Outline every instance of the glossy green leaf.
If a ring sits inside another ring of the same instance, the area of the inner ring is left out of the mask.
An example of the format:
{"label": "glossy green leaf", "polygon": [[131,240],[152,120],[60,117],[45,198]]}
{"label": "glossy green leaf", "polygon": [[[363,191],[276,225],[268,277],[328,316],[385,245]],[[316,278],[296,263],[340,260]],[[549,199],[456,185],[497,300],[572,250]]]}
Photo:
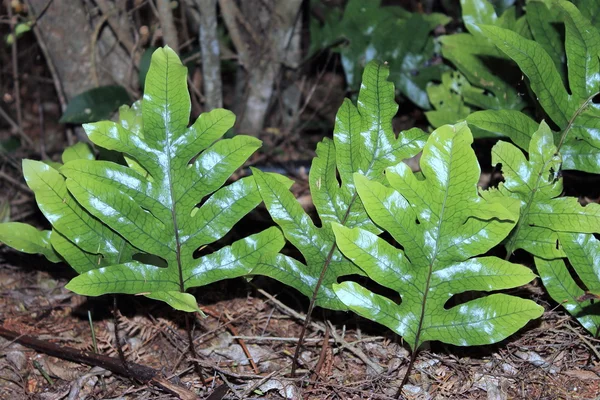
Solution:
{"label": "glossy green leaf", "polygon": [[565,42],[568,70],[568,81],[571,94],[566,89],[553,57],[549,55],[542,44],[526,39],[515,33],[495,26],[485,25],[479,26],[481,32],[501,50],[515,61],[529,80],[531,88],[544,111],[560,129],[556,143],[563,158],[563,168],[580,170],[595,173],[600,172],[600,107],[591,100],[600,92],[600,34],[587,18],[571,3],[561,0],[556,5],[564,16],[566,35]]}
{"label": "glossy green leaf", "polygon": [[491,136],[505,136],[509,138],[518,146],[523,149],[528,149],[532,134],[537,130],[538,124],[524,113],[514,110],[486,110],[474,112],[465,118],[472,130],[487,132]]}
{"label": "glossy green leaf", "polygon": [[254,169],[254,175],[262,197],[271,215],[286,237],[304,256],[307,265],[281,254],[270,264],[264,263],[255,269],[253,273],[267,275],[279,280],[311,297],[321,273],[325,268],[323,283],[319,290],[316,305],[332,309],[346,309],[333,292],[331,286],[341,276],[362,273],[342,256],[336,246],[331,224],[336,223],[351,227],[359,226],[371,232],[379,232],[366,213],[354,187],[353,173],[359,172],[374,179],[383,180],[384,169],[418,153],[423,146],[426,136],[424,132],[418,129],[401,132],[397,138],[393,132],[391,123],[398,107],[394,100],[394,86],[388,79],[388,67],[371,61],[366,67],[356,107],[350,100],[345,100],[337,114],[333,141],[326,139],[317,146],[317,156],[312,163],[309,179],[311,194],[321,221],[321,227],[317,227],[285,186],[273,177]]}
{"label": "glossy green leaf", "polygon": [[581,287],[570,273],[563,259],[548,260],[536,257],[535,261],[538,272],[545,286],[552,298],[560,304],[572,315],[595,337],[600,333],[600,303],[593,299],[581,299],[587,292],[596,293],[600,292],[600,243],[592,234],[576,233],[559,233],[558,236],[570,263],[578,277],[578,281],[583,282],[586,290]]}
{"label": "glossy green leaf", "polygon": [[471,143],[473,139],[465,122],[452,126],[443,126],[432,133],[424,149],[420,162],[425,180],[418,180],[407,165],[399,164],[385,170],[389,187],[355,173],[356,188],[370,217],[402,246],[402,250],[364,229],[333,225],[338,247],[374,281],[397,292],[401,298],[400,303],[374,293],[354,282],[344,282],[332,286],[342,302],[358,314],[383,324],[399,334],[415,350],[426,341],[437,340],[458,345],[476,345],[493,343],[502,340],[519,329],[528,321],[541,315],[544,309],[531,301],[503,294],[494,294],[449,307],[448,303],[453,296],[470,291],[492,291],[516,287],[532,280],[535,276],[528,268],[493,257],[473,257],[484,253],[502,241],[514,226],[518,216],[518,203],[505,200],[504,205],[478,196],[477,187],[480,171]]}
{"label": "glossy green leaf", "polygon": [[[66,259],[75,259],[79,262],[69,263],[79,274],[92,269],[129,259],[138,251],[119,235],[87,212],[73,197],[68,191],[64,177],[57,170],[42,162],[31,160],[23,160],[23,172],[28,186],[34,191],[37,204],[44,215],[52,225],[54,231],[58,232],[68,243],[64,243],[59,247],[54,246],[54,232],[51,236],[51,241],[56,251]],[[89,257],[83,256],[82,252],[87,253]],[[69,251],[68,255],[63,254],[63,251]]]}
{"label": "glossy green leaf", "polygon": [[66,287],[78,293],[93,296],[109,293],[141,294],[167,302],[174,308],[185,311],[198,310],[194,300],[186,291],[218,280],[245,275],[262,259],[273,258],[284,244],[281,231],[272,228],[238,241],[200,258],[195,256],[196,251],[222,238],[245,215],[259,204],[261,199],[253,177],[243,178],[227,186],[222,186],[230,176],[261,145],[257,138],[239,135],[231,139],[218,140],[234,123],[235,117],[231,112],[221,109],[202,114],[189,128],[190,98],[187,89],[187,71],[173,50],[166,47],[154,52],[147,76],[144,97],[140,105],[121,109],[120,123],[106,121],[83,125],[91,141],[102,148],[123,153],[130,167],[107,161],[76,160],[66,163],[59,171],[66,177],[68,190],[86,210],[137,248],[144,257],[91,270],[73,279]]}
{"label": "glossy green leaf", "polygon": [[62,155],[62,162],[66,163],[70,161],[82,159],[91,160],[95,159],[94,153],[90,147],[87,143],[79,142],[74,145],[69,147],[65,149]]}
{"label": "glossy green leaf", "polygon": [[600,230],[600,204],[589,204],[583,208],[574,197],[559,197],[563,190],[561,172],[561,159],[553,142],[553,136],[547,124],[543,122],[530,140],[529,159],[526,159],[522,151],[508,142],[498,142],[492,150],[492,163],[501,166],[505,181],[499,185],[498,191],[504,196],[519,200],[521,209],[519,221],[505,244],[509,254],[520,248],[540,257],[549,259],[565,256],[559,244],[557,232],[579,232],[592,233]]}
{"label": "glossy green leaf", "polygon": [[83,124],[109,118],[114,111],[123,104],[130,102],[130,97],[126,90],[121,86],[111,85],[113,86],[104,86],[92,89],[78,95],[70,100],[65,111],[60,119],[60,123]]}
{"label": "glossy green leaf", "polygon": [[22,252],[30,254],[42,254],[50,261],[55,263],[61,261],[61,259],[50,243],[50,237],[51,231],[45,230],[41,231],[30,225],[17,222],[8,222],[0,224],[0,242],[4,243],[13,248]]}
{"label": "glossy green leaf", "polygon": [[471,110],[464,102],[462,95],[463,89],[470,90],[471,86],[464,76],[455,71],[444,72],[441,79],[442,83],[438,85],[430,84],[427,87],[427,94],[434,110],[425,112],[426,117],[431,125],[436,128],[446,124],[450,124],[464,119],[470,114]]}

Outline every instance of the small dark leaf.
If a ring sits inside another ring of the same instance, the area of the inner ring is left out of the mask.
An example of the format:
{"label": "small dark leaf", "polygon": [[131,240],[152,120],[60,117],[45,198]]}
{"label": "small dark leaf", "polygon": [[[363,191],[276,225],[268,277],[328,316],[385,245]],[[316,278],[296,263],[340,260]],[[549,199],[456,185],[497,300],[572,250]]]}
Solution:
{"label": "small dark leaf", "polygon": [[131,101],[128,92],[121,86],[112,85],[108,86],[104,86],[92,89],[82,93],[73,98],[69,103],[59,122],[64,123],[80,124],[87,123],[109,118],[114,111],[120,106]]}

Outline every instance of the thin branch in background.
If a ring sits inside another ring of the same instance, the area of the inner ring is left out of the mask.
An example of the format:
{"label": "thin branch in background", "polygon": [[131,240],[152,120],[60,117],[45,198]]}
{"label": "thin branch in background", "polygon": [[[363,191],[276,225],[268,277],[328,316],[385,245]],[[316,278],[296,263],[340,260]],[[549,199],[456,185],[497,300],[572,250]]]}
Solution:
{"label": "thin branch in background", "polygon": [[96,62],[96,50],[98,38],[103,25],[107,22],[110,17],[115,11],[113,8],[108,14],[104,14],[101,18],[96,25],[92,34],[91,41],[91,54],[90,52],[91,57],[90,74],[95,87],[100,87],[99,79],[97,71]]}
{"label": "thin branch in background", "polygon": [[170,0],[156,0],[156,7],[158,12],[158,16],[162,30],[163,38],[164,43],[170,46],[174,51],[179,52],[179,43],[178,39],[177,30],[175,27],[173,14]]}
{"label": "thin branch in background", "polygon": [[117,37],[119,43],[121,43],[132,57],[134,68],[138,67],[141,57],[141,56],[137,50],[138,46],[138,40],[133,40],[127,33],[123,31],[118,21],[113,18],[114,11],[119,9],[113,8],[111,11],[111,7],[106,0],[95,0],[103,14],[109,16],[106,22],[107,22],[111,29]]}
{"label": "thin branch in background", "polygon": [[217,24],[217,0],[197,0],[198,8],[203,11],[200,14],[199,39],[201,46],[203,85],[206,101],[205,105],[208,111],[223,107],[222,92],[222,87],[220,62],[220,47],[218,39]]}
{"label": "thin branch in background", "polygon": [[221,10],[221,14],[229,35],[237,52],[239,65],[247,69],[249,65],[248,44],[240,30],[237,20],[236,15],[241,14],[235,3],[231,0],[219,0],[219,6]]}
{"label": "thin branch in background", "polygon": [[6,111],[5,112],[1,106],[0,108],[0,117],[2,117],[12,128],[16,130],[20,137],[25,141],[27,145],[32,146],[33,146],[33,142],[25,133],[22,129],[20,125],[13,120]]}
{"label": "thin branch in background", "polygon": [[12,5],[10,0],[5,1],[8,14],[13,41],[11,47],[12,65],[12,69],[14,89],[15,106],[16,108],[17,124],[19,128],[18,132],[28,145],[32,145],[32,141],[24,133],[22,129],[22,114],[21,101],[19,77],[18,56],[18,42],[16,32],[16,18],[13,14]]}
{"label": "thin branch in background", "polygon": [[[33,31],[36,37],[37,43],[44,56],[46,63],[50,72],[61,107],[63,114],[66,109],[67,105],[66,95],[58,74],[56,67],[53,63],[48,49],[38,26],[35,24],[33,27]],[[74,144],[75,140],[74,139],[73,131],[69,126],[66,131],[67,144],[70,146]],[[50,0],[35,19],[36,23],[41,17],[48,8],[51,2]],[[34,11],[30,0],[26,0],[26,3],[29,10],[33,15]]]}
{"label": "thin branch in background", "polygon": [[41,99],[40,87],[38,84],[36,92],[36,99],[38,111],[38,117],[40,132],[40,153],[42,160],[49,159],[47,152],[46,143],[45,120],[44,115],[44,111]]}

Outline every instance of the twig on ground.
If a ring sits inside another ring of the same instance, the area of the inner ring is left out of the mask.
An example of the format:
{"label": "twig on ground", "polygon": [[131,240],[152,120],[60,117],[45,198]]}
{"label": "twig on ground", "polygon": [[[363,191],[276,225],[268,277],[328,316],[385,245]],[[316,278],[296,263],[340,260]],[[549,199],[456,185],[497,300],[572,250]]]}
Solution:
{"label": "twig on ground", "polygon": [[575,329],[568,324],[565,324],[564,326],[578,336],[580,339],[582,341],[592,350],[598,359],[599,361],[600,359],[600,352],[585,336],[580,333]]}
{"label": "twig on ground", "polygon": [[344,340],[341,336],[337,334],[335,327],[329,322],[331,335],[333,336],[337,343],[341,345],[340,350],[346,348],[374,371],[378,375],[382,374],[384,370],[381,366],[373,361],[359,349],[354,346],[355,343],[349,343]]}
{"label": "twig on ground", "polygon": [[[259,375],[260,371],[247,347],[243,339],[237,339],[237,340],[248,360],[255,373]],[[203,307],[202,309],[206,314],[210,315],[218,320],[220,319],[220,315],[213,310],[207,307]],[[229,323],[228,322],[227,327],[234,336],[238,336],[239,333],[233,324]],[[234,321],[229,321],[232,322]]]}
{"label": "twig on ground", "polygon": [[128,362],[125,369],[120,359],[107,356],[65,346],[59,346],[53,343],[39,340],[29,335],[23,335],[6,329],[0,326],[0,336],[4,337],[36,350],[55,357],[70,361],[103,368],[123,376],[128,376],[143,383],[155,385],[170,393],[175,394],[186,400],[195,400],[199,398],[188,390],[180,386],[174,384],[159,376],[159,371],[149,367],[135,363]]}
{"label": "twig on ground", "polygon": [[[281,310],[285,313],[301,321],[305,321],[305,317],[303,314],[296,311],[282,303],[273,296],[267,292],[262,289],[258,289],[258,292],[270,300]],[[310,324],[312,328],[318,331],[325,332],[326,329],[325,326],[314,321],[311,321]]]}

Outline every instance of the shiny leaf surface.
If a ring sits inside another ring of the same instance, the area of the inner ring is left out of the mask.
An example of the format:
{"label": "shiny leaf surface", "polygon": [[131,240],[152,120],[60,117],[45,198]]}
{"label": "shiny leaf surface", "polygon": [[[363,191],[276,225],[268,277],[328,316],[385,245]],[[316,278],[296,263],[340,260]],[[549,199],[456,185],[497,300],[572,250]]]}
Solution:
{"label": "shiny leaf surface", "polygon": [[[509,59],[490,42],[479,30],[479,24],[484,24],[498,26],[517,32],[529,32],[524,16],[517,20],[515,16],[514,7],[508,8],[501,16],[497,15],[492,4],[487,0],[461,0],[462,18],[469,33],[459,33],[440,37],[442,53],[470,83],[469,87],[462,87],[459,92],[464,103],[480,109],[501,109],[520,110],[526,105],[517,87],[520,76],[518,69],[511,66]],[[462,118],[447,122],[456,122]],[[480,132],[474,132],[477,138]]]}
{"label": "shiny leaf surface", "polygon": [[425,180],[418,180],[408,166],[401,164],[387,168],[385,174],[390,187],[355,173],[356,188],[369,215],[377,225],[389,233],[402,249],[393,246],[373,233],[361,228],[349,228],[337,224],[333,227],[339,249],[374,281],[397,292],[401,298],[400,303],[370,291],[353,281],[332,285],[341,302],[360,315],[383,324],[402,336],[415,351],[425,341],[437,340],[458,345],[477,345],[497,342],[517,331],[528,321],[541,315],[544,309],[531,301],[503,294],[495,294],[452,304],[452,296],[471,291],[492,291],[516,287],[532,280],[534,276],[530,269],[493,257],[474,257],[487,251],[502,241],[514,226],[518,216],[518,203],[514,201],[489,201],[477,195],[477,187],[480,171],[474,152],[470,146],[473,140],[465,122],[456,125],[439,127],[429,138],[420,161]]}
{"label": "shiny leaf surface", "polygon": [[[596,173],[600,173],[600,107],[591,100],[600,92],[600,34],[587,18],[571,3],[560,0],[553,7],[564,16],[564,23],[566,32],[565,47],[568,69],[567,73],[570,93],[566,89],[560,71],[557,67],[558,59],[547,52],[547,48],[554,46],[555,39],[547,39],[552,41],[545,45],[524,38],[515,32],[495,26],[481,24],[478,29],[503,52],[517,63],[529,80],[532,91],[536,94],[539,103],[549,117],[560,129],[556,143],[563,158],[563,168]],[[547,5],[538,5],[537,8],[542,9]]]}
{"label": "shiny leaf surface", "polygon": [[592,234],[576,233],[562,233],[558,235],[568,259],[579,280],[584,283],[586,291],[579,285],[569,271],[563,259],[548,260],[536,257],[535,262],[538,272],[545,286],[552,298],[560,304],[584,326],[595,338],[600,332],[600,303],[594,299],[581,299],[587,292],[596,293],[600,292],[600,243]]}
{"label": "shiny leaf surface", "polygon": [[61,261],[60,257],[51,245],[50,239],[51,231],[47,230],[41,231],[30,225],[17,222],[7,222],[0,224],[0,241],[13,248],[19,251],[30,254],[42,254],[50,261],[55,263]]}
{"label": "shiny leaf surface", "polygon": [[222,187],[231,174],[261,145],[258,139],[241,135],[230,139],[218,140],[233,124],[235,118],[231,112],[219,109],[203,114],[189,128],[190,100],[186,84],[187,72],[174,51],[167,47],[155,51],[146,79],[144,98],[141,103],[121,110],[120,123],[105,121],[84,126],[90,140],[100,147],[124,154],[130,167],[107,161],[80,159],[68,162],[59,170],[65,177],[69,193],[106,229],[112,229],[137,249],[138,256],[88,271],[73,279],[66,287],[78,293],[93,296],[109,293],[141,294],[167,302],[174,308],[186,311],[198,310],[195,300],[186,291],[190,288],[204,285],[222,279],[245,275],[264,257],[274,257],[284,244],[282,234],[274,227],[198,258],[195,251],[220,239],[246,214],[262,201],[252,177],[242,179],[230,185]]}
{"label": "shiny leaf surface", "polygon": [[521,209],[518,223],[505,244],[509,254],[520,248],[540,257],[550,259],[564,256],[563,250],[559,247],[557,232],[579,232],[592,233],[600,230],[600,204],[589,204],[583,208],[574,197],[559,197],[563,190],[561,171],[561,158],[557,151],[552,134],[547,124],[543,122],[534,134],[529,144],[529,160],[526,159],[522,151],[508,142],[498,142],[492,150],[492,163],[501,166],[505,181],[499,184],[499,193],[503,196],[519,200]]}
{"label": "shiny leaf surface", "polygon": [[267,275],[277,279],[311,297],[321,273],[325,268],[324,280],[318,293],[316,305],[332,309],[346,309],[333,292],[331,286],[340,276],[363,273],[342,256],[336,246],[331,224],[336,223],[351,227],[360,227],[371,232],[379,232],[378,228],[372,223],[356,193],[353,175],[356,171],[377,180],[382,180],[384,169],[418,153],[424,144],[426,136],[424,132],[418,129],[401,132],[396,139],[392,129],[392,119],[398,107],[394,100],[394,86],[388,79],[388,67],[371,61],[365,70],[357,105],[346,99],[337,114],[333,141],[326,139],[317,146],[317,156],[312,163],[309,179],[311,194],[321,221],[321,228],[316,226],[287,188],[274,177],[255,170],[254,175],[262,197],[271,215],[286,237],[302,254],[306,261],[305,265],[294,259],[280,254],[271,264],[263,263],[255,269],[254,273]]}

